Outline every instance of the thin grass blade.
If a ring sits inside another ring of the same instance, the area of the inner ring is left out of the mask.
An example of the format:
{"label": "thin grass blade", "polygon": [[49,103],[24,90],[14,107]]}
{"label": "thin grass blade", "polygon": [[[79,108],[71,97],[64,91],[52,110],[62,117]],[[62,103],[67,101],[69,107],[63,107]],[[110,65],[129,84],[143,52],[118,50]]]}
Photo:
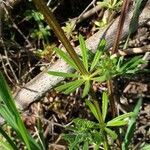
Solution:
{"label": "thin grass blade", "polygon": [[3,101],[9,109],[10,112],[15,114],[17,110],[15,106],[14,101],[11,95],[8,85],[7,85],[3,76],[1,72],[0,73],[0,95],[1,101]]}
{"label": "thin grass blade", "polygon": [[142,10],[141,7],[143,3],[143,0],[135,0],[135,3],[133,15],[131,19],[131,21],[129,27],[129,35],[130,37],[131,33],[133,33],[137,30],[138,26],[139,16],[140,15]]}
{"label": "thin grass blade", "polygon": [[[3,143],[4,144],[3,146],[6,146],[7,148],[11,148],[9,150],[15,150],[18,149],[17,146],[14,144],[13,140],[6,134],[6,132],[1,128],[1,126],[0,126],[0,132],[7,141],[8,143],[5,145],[5,143]],[[2,142],[2,140],[0,142],[2,144],[1,142]],[[9,144],[8,144],[9,143]]]}
{"label": "thin grass blade", "polygon": [[129,33],[126,41],[124,47],[124,49],[126,49],[129,41],[129,39],[132,33],[135,33],[133,32],[137,31],[138,26],[139,22],[138,24],[139,20],[139,17],[141,13],[142,9],[141,6],[147,1],[141,0],[135,0],[135,4],[132,18],[131,19],[129,26]]}
{"label": "thin grass blade", "polygon": [[134,134],[134,133],[136,126],[136,120],[138,116],[140,109],[140,108],[142,104],[142,98],[139,98],[139,99],[135,107],[133,113],[134,111],[134,115],[130,118],[128,126],[124,140],[122,146],[122,150],[128,150],[128,147]]}
{"label": "thin grass blade", "polygon": [[[16,132],[20,139],[22,139],[26,145],[27,149],[32,150],[30,149],[37,148],[35,149],[40,150],[40,147],[38,145],[29,134],[24,125],[22,121],[19,113],[15,105],[15,103],[13,99],[8,86],[1,72],[0,75],[0,101],[3,102],[3,107],[1,104],[0,108],[1,116],[3,116],[3,117]],[[33,145],[34,147],[30,146]],[[12,116],[14,117],[11,117]],[[11,120],[8,120],[9,119]]]}
{"label": "thin grass blade", "polygon": [[128,71],[132,71],[133,73],[133,70],[137,70],[138,68],[136,67],[140,64],[144,63],[144,62],[141,58],[141,56],[136,56],[130,60],[129,61],[124,63],[120,68],[119,72],[124,73],[131,73]]}
{"label": "thin grass blade", "polygon": [[15,150],[17,149],[13,149],[10,144],[9,145],[6,141],[2,141],[1,139],[0,144],[0,150]]}
{"label": "thin grass blade", "polygon": [[8,124],[15,130],[18,130],[18,127],[15,120],[15,116],[9,111],[7,107],[2,105],[1,107],[0,105],[0,113],[1,117],[3,117]]}

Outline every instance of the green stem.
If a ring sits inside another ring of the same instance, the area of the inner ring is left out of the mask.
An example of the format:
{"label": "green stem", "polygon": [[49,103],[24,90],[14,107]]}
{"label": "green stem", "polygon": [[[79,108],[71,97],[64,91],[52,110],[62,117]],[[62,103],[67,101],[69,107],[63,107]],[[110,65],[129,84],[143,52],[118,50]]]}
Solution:
{"label": "green stem", "polygon": [[104,131],[105,125],[105,124],[103,120],[101,111],[97,100],[94,100],[94,104],[99,115],[98,114],[99,118],[99,124],[100,128],[102,131],[102,133],[104,137],[103,146],[104,146],[104,150],[108,150],[109,149],[108,146],[107,136],[105,130]]}
{"label": "green stem", "polygon": [[52,29],[58,38],[62,43],[66,49],[66,50],[69,54],[71,58],[74,62],[78,68],[80,72],[84,75],[88,75],[89,74],[85,68],[83,64],[76,53],[69,41],[65,35],[62,29],[59,24],[55,18],[53,14],[50,10],[48,6],[45,4],[43,0],[33,0],[33,1],[36,6],[41,12],[44,16],[48,24]]}
{"label": "green stem", "polygon": [[103,134],[104,134],[104,141],[103,142],[104,150],[108,150],[109,149],[108,145],[107,136],[105,130],[105,122],[103,121],[102,112],[99,105],[98,101],[95,94],[94,90],[91,88],[90,90],[90,94],[93,100],[93,103],[95,107],[98,114],[99,119],[99,123],[100,129],[101,129]]}

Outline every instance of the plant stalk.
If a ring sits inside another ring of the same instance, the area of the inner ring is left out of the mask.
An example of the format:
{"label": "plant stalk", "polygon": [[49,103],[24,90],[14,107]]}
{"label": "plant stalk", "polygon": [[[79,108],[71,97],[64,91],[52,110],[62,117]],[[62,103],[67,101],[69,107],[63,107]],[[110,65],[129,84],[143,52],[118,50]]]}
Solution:
{"label": "plant stalk", "polygon": [[114,93],[113,84],[112,80],[108,80],[107,83],[108,90],[110,102],[111,113],[113,118],[115,118],[117,114],[116,110],[115,99]]}
{"label": "plant stalk", "polygon": [[119,41],[120,39],[123,28],[124,23],[125,19],[125,17],[127,13],[129,6],[129,5],[131,1],[129,0],[124,0],[123,3],[121,11],[120,20],[119,18],[118,28],[115,39],[112,51],[112,54],[114,54],[118,52]]}
{"label": "plant stalk", "polygon": [[[117,31],[115,40],[112,51],[112,54],[118,53],[118,50],[119,42],[122,31],[125,19],[125,16],[128,10],[130,2],[130,0],[124,0],[123,3],[121,11],[120,19],[118,25],[118,29]],[[113,119],[115,117],[117,113],[115,103],[115,99],[116,99],[114,95],[113,85],[113,81],[112,80],[108,80],[107,83],[108,91],[110,99],[110,103],[112,115]]]}
{"label": "plant stalk", "polygon": [[79,58],[77,54],[70,43],[70,42],[65,35],[62,29],[59,24],[55,18],[53,14],[49,8],[45,3],[43,0],[33,0],[34,3],[39,10],[44,16],[48,24],[52,29],[58,38],[62,43],[66,49],[66,50],[69,54],[71,58],[74,62],[78,68],[81,74],[82,73],[83,75],[87,75],[89,74],[87,70],[85,68],[83,64]]}
{"label": "plant stalk", "polygon": [[105,127],[105,122],[103,121],[102,112],[100,108],[99,104],[94,91],[92,87],[90,90],[90,94],[92,98],[93,102],[94,105],[98,114],[99,119],[99,123],[100,129],[101,129],[103,134],[104,134],[104,141],[103,142],[104,150],[109,150],[108,142],[106,133],[104,129]]}
{"label": "plant stalk", "polygon": [[[112,54],[118,53],[118,48],[121,35],[123,28],[124,23],[126,14],[128,10],[130,2],[130,0],[124,0],[123,3],[121,11],[121,13],[118,25],[118,29],[116,35],[116,36],[113,47],[112,52]],[[108,80],[107,83],[108,91],[110,100],[110,104],[112,116],[114,119],[117,114],[116,105],[115,106],[116,97],[114,93],[113,82],[112,80]],[[118,138],[117,141],[116,141],[119,147],[121,146],[121,142]],[[119,131],[117,131],[118,133],[119,135]]]}

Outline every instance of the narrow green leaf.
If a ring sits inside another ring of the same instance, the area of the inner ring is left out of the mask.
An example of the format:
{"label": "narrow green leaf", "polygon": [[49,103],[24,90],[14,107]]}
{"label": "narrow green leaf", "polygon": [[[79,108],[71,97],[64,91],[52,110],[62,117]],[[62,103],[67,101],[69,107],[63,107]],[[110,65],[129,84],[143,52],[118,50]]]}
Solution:
{"label": "narrow green leaf", "polygon": [[89,100],[84,100],[86,101],[86,105],[88,105],[88,106],[96,119],[99,121],[99,116],[95,107],[91,101]]}
{"label": "narrow green leaf", "polygon": [[108,122],[107,121],[107,126],[111,126],[111,124],[113,124],[118,121],[121,121],[125,119],[134,115],[134,113],[132,112],[128,113],[127,113],[119,116],[115,118]]}
{"label": "narrow green leaf", "polygon": [[90,86],[90,81],[86,81],[85,84],[83,91],[82,98],[84,98],[89,92],[90,88],[91,84]]}
{"label": "narrow green leaf", "polygon": [[59,86],[55,88],[56,90],[60,92],[65,90],[68,89],[68,88],[76,83],[76,81],[78,81],[80,82],[80,80],[77,80],[73,81],[72,81]]}
{"label": "narrow green leaf", "polygon": [[69,87],[67,88],[69,89],[67,89],[62,93],[67,94],[68,94],[72,92],[73,92],[85,82],[84,80],[77,80]]}
{"label": "narrow green leaf", "polygon": [[124,140],[122,146],[122,150],[128,150],[128,147],[134,134],[134,133],[136,126],[136,120],[138,116],[140,109],[140,108],[142,104],[142,98],[139,98],[139,99],[135,107],[133,113],[134,111],[134,115],[132,116],[131,117],[129,121],[128,126]]}
{"label": "narrow green leaf", "polygon": [[97,51],[92,62],[90,70],[91,72],[93,70],[99,61],[100,58],[102,53],[101,51],[97,50]]}
{"label": "narrow green leaf", "polygon": [[22,138],[24,141],[26,145],[29,149],[30,150],[32,150],[30,143],[28,134],[27,130],[26,130],[24,125],[20,118],[18,117],[16,117],[16,120],[18,127],[19,132],[17,132],[21,134]]}
{"label": "narrow green leaf", "polygon": [[111,137],[112,137],[113,140],[116,140],[118,136],[115,132],[115,131],[110,130],[112,129],[106,128],[105,129],[106,133]]}
{"label": "narrow green leaf", "polygon": [[103,92],[102,99],[102,112],[103,120],[105,123],[106,113],[107,115],[108,103],[108,94],[105,92]]}
{"label": "narrow green leaf", "polygon": [[128,70],[133,68],[133,69],[139,65],[140,64],[144,63],[145,62],[141,59],[143,58],[138,58],[140,59],[136,58],[138,59],[134,61],[135,60],[131,60],[130,65],[128,65]]}
{"label": "narrow green leaf", "polygon": [[106,44],[106,40],[103,39],[101,40],[95,55],[91,65],[90,71],[92,71],[96,66],[99,61],[100,58],[102,54],[102,52],[104,49]]}
{"label": "narrow green leaf", "polygon": [[[1,149],[6,150],[17,150],[13,148],[12,149],[11,145],[6,142],[7,141],[0,140],[0,149],[3,150]],[[16,146],[16,148],[17,148],[17,147]]]}
{"label": "narrow green leaf", "polygon": [[106,127],[107,126],[111,127],[115,126],[113,127],[118,126],[123,126],[127,124],[128,122],[129,121],[122,120],[120,121],[115,121],[107,123]]}
{"label": "narrow green leaf", "polygon": [[88,57],[86,45],[82,35],[80,33],[79,38],[80,48],[82,53],[82,57],[83,63],[87,71],[88,71]]}
{"label": "narrow green leaf", "polygon": [[97,49],[101,51],[104,51],[106,45],[106,41],[103,37],[103,39],[101,39],[98,45],[98,48]]}
{"label": "narrow green leaf", "polygon": [[126,113],[117,117],[112,120],[113,121],[119,121],[125,119],[134,115],[136,114],[133,112],[128,112],[130,113]]}
{"label": "narrow green leaf", "polygon": [[[16,107],[14,102],[10,93],[10,91],[7,84],[6,83],[1,73],[0,74],[0,86],[1,84],[0,89],[0,97],[1,97],[3,102],[4,102],[7,107],[5,107],[5,113],[9,114],[8,113],[8,111],[10,115],[11,113],[15,115],[15,119],[18,120],[18,118],[21,123],[21,117],[20,119],[19,114]],[[27,138],[27,134],[25,137],[24,135],[21,131],[20,134],[21,134],[23,139],[26,144],[26,145],[29,150],[31,149],[30,146],[29,142]],[[3,116],[4,118],[6,117],[4,116]]]}
{"label": "narrow green leaf", "polygon": [[99,77],[95,77],[90,80],[101,82],[107,81],[105,80],[107,79],[105,75]]}
{"label": "narrow green leaf", "polygon": [[2,104],[0,107],[0,116],[4,118],[7,123],[11,125],[12,128],[16,131],[18,128],[15,120],[15,116],[11,113],[5,105],[3,106]]}
{"label": "narrow green leaf", "polygon": [[9,108],[10,112],[15,114],[17,110],[15,106],[14,101],[10,92],[8,85],[7,85],[5,80],[1,72],[0,73],[0,96],[1,100],[5,103],[8,108]]}
{"label": "narrow green leaf", "polygon": [[131,33],[135,32],[137,30],[138,26],[139,16],[142,10],[141,8],[143,1],[144,0],[135,0],[135,5],[133,15],[131,19],[131,21],[129,27],[129,35],[131,35]]}
{"label": "narrow green leaf", "polygon": [[65,78],[67,77],[70,78],[76,78],[81,76],[78,74],[66,73],[62,72],[48,71],[48,74],[56,76],[61,76]]}
{"label": "narrow green leaf", "polygon": [[119,57],[119,58],[117,62],[117,67],[116,65],[117,70],[119,70],[123,62],[124,58],[124,56],[123,56]]}
{"label": "narrow green leaf", "polygon": [[[3,143],[4,145],[2,146],[5,146],[11,149],[8,150],[14,150],[19,149],[17,147],[12,140],[1,127],[0,125],[0,134],[4,135],[3,136],[7,141],[10,145],[6,145],[8,144],[5,145],[5,143]],[[3,141],[1,139],[0,143],[2,144],[1,142]]]}
{"label": "narrow green leaf", "polygon": [[67,91],[68,93],[68,89],[69,91],[73,88],[74,89],[81,84],[83,84],[84,80],[79,79],[79,80],[72,81],[68,83],[61,85],[55,88],[56,90],[61,92],[62,90],[64,92],[66,90],[65,94]]}
{"label": "narrow green leaf", "polygon": [[54,49],[58,55],[62,58],[63,58],[63,60],[67,62],[70,66],[77,70],[78,70],[77,66],[75,64],[69,56],[64,52],[60,49],[58,48],[54,48]]}
{"label": "narrow green leaf", "polygon": [[131,59],[126,62],[124,62],[124,63],[120,68],[118,71],[122,73],[129,73],[129,71],[131,71],[139,68],[137,68],[138,65],[143,63],[143,59],[142,61],[141,56],[135,56],[135,57]]}
{"label": "narrow green leaf", "polygon": [[24,142],[28,150],[29,148],[29,150],[33,149],[33,147],[37,149],[38,150],[40,150],[40,147],[38,145],[29,134],[24,125],[21,118],[19,113],[16,107],[13,99],[7,84],[1,72],[0,74],[0,101],[4,102],[3,103],[3,105],[0,105],[0,114],[9,124],[16,132],[18,137]]}
{"label": "narrow green leaf", "polygon": [[125,43],[124,48],[125,50],[127,47],[127,45],[129,41],[129,39],[132,33],[133,33],[137,30],[138,26],[139,22],[138,24],[139,20],[139,15],[140,15],[142,10],[141,6],[144,5],[145,5],[146,1],[140,0],[135,0],[135,7],[134,5],[133,15],[130,22],[129,29],[129,33],[127,39]]}

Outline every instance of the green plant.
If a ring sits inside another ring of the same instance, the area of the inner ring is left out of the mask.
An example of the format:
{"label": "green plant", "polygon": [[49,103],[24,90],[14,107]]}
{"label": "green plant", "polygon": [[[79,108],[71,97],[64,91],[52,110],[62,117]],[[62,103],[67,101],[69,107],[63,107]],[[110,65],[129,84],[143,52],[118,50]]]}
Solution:
{"label": "green plant", "polygon": [[140,108],[142,104],[142,98],[140,98],[135,107],[133,111],[134,113],[134,114],[130,119],[129,121],[127,130],[125,136],[124,140],[122,144],[122,150],[128,150],[129,148],[128,147],[134,134],[134,133],[136,126],[136,120],[138,116],[140,109]]}
{"label": "green plant", "polygon": [[62,27],[63,30],[68,38],[73,37],[73,32],[72,31],[74,30],[75,22],[74,20],[70,20],[70,21],[64,24],[66,25]]}
{"label": "green plant", "polygon": [[[134,114],[132,112],[130,113],[124,114],[113,119],[107,122],[105,122],[106,114],[107,114],[108,102],[108,97],[106,93],[103,93],[102,104],[102,111],[101,109],[93,91],[92,87],[92,83],[95,82],[104,82],[118,76],[136,73],[138,70],[137,66],[143,62],[140,56],[136,57],[133,58],[127,61],[125,61],[123,57],[119,57],[119,58],[112,56],[108,55],[104,50],[106,42],[103,38],[99,45],[95,55],[89,53],[84,40],[83,41],[83,36],[79,35],[79,40],[81,51],[81,55],[80,57],[86,70],[87,70],[88,74],[85,75],[80,72],[79,71],[78,67],[76,66],[74,62],[66,53],[61,50],[57,48],[55,48],[56,53],[67,62],[70,66],[76,70],[76,73],[72,74],[72,73],[57,72],[51,71],[47,72],[51,75],[66,77],[74,79],[71,82],[57,86],[55,89],[66,94],[73,92],[78,88],[84,86],[82,96],[83,99],[86,95],[90,94],[92,101],[88,100],[86,100],[86,104],[89,106],[90,110],[99,123],[99,130],[95,134],[99,133],[104,135],[102,141],[98,143],[103,143],[105,149],[108,149],[108,146],[107,135],[110,135],[113,139],[117,139],[117,134],[112,130],[108,127],[120,126],[125,125],[127,124],[127,120],[123,120],[129,117]],[[82,139],[85,139],[86,134],[82,134],[78,137],[78,135],[76,138],[77,133],[74,134],[75,141],[71,145],[71,141],[67,140],[70,142],[70,147],[79,146],[83,141]],[[85,141],[84,145],[88,145],[88,144],[92,139],[87,138]],[[87,123],[86,122],[85,119],[83,122]],[[100,145],[96,145],[97,148]],[[84,136],[81,138],[81,135]]]}
{"label": "green plant", "polygon": [[107,25],[108,23],[108,16],[106,16],[104,15],[102,19],[98,21],[95,21],[94,23],[98,29]]}
{"label": "green plant", "polygon": [[[95,150],[99,148],[101,144],[107,142],[104,140],[107,140],[107,136],[105,139],[105,135],[111,137],[111,140],[112,142],[117,139],[118,136],[114,129],[111,128],[122,126],[127,124],[128,122],[127,118],[132,116],[135,114],[131,112],[121,115],[107,122],[106,123],[106,118],[108,110],[108,97],[106,92],[103,92],[102,101],[102,112],[98,112],[96,108],[92,102],[88,100],[86,100],[86,103],[89,107],[91,111],[99,123],[97,123],[84,119],[75,119],[73,120],[74,126],[67,129],[71,131],[69,134],[65,134],[64,137],[69,143],[69,148],[70,150],[75,149],[81,149],[88,150],[89,145],[94,147]],[[106,145],[105,150],[107,147]]]}
{"label": "green plant", "polygon": [[35,22],[35,28],[31,30],[31,38],[36,39],[37,39],[38,44],[39,43],[41,42],[43,45],[44,46],[48,44],[49,44],[49,38],[51,34],[50,29],[50,27],[49,26],[45,26],[44,23],[44,18],[42,14],[41,13],[34,10],[28,10],[25,12],[26,20]]}
{"label": "green plant", "polygon": [[98,5],[102,8],[106,9],[105,10],[104,14],[101,20],[95,21],[94,24],[99,28],[103,27],[109,23],[113,18],[113,17],[116,13],[117,12],[119,11],[123,1],[121,0],[104,0],[102,1],[98,1],[97,4]]}
{"label": "green plant", "polygon": [[104,8],[106,8],[112,10],[118,11],[120,8],[122,4],[122,0],[102,0],[104,1],[97,2],[97,4]]}
{"label": "green plant", "polygon": [[142,9],[142,5],[145,5],[145,2],[142,0],[135,0],[135,3],[133,15],[131,19],[129,27],[129,31],[128,36],[126,42],[124,46],[124,49],[127,48],[127,45],[129,41],[129,39],[132,33],[133,33],[137,30],[138,26],[138,23],[139,17],[141,13]]}
{"label": "green plant", "polygon": [[[103,140],[99,142],[104,145],[103,146],[105,150],[109,149],[107,135],[111,135],[111,137],[116,137],[117,134],[108,127],[111,126],[121,126],[127,124],[127,118],[135,113],[130,113],[124,114],[113,119],[105,123],[105,118],[107,113],[108,99],[104,97],[103,99],[107,99],[102,105],[102,112],[98,101],[92,88],[93,82],[102,82],[109,81],[115,77],[122,75],[132,74],[137,72],[139,64],[143,63],[141,57],[135,57],[128,61],[124,61],[124,57],[116,57],[112,56],[105,52],[104,47],[105,49],[106,40],[102,39],[99,44],[95,55],[91,54],[88,50],[82,36],[80,34],[79,39],[81,51],[81,56],[78,56],[69,42],[60,26],[55,18],[52,13],[42,0],[33,0],[38,9],[41,11],[50,26],[54,31],[56,35],[62,43],[66,49],[67,53],[66,53],[60,49],[55,48],[56,53],[70,65],[76,73],[69,73],[49,71],[49,74],[52,75],[66,77],[71,78],[74,80],[61,86],[56,87],[56,90],[61,91],[66,94],[74,91],[78,88],[84,85],[83,92],[82,96],[83,98],[89,94],[92,101],[86,100],[86,102],[94,116],[98,122],[99,129],[103,135]],[[125,8],[129,6],[125,2],[124,5],[122,13],[122,19],[125,14]],[[84,144],[84,149],[88,149],[88,139]],[[117,40],[115,47],[115,51],[113,51],[113,55],[116,51],[117,47],[119,41]],[[80,142],[75,142],[74,146],[78,147]],[[76,139],[79,139],[80,135],[79,137]]]}
{"label": "green plant", "polygon": [[95,56],[92,54],[91,56],[86,47],[85,41],[84,41],[82,36],[80,35],[79,34],[79,39],[81,51],[81,58],[84,65],[84,67],[88,73],[89,74],[82,74],[77,67],[72,59],[64,52],[60,49],[56,48],[54,49],[58,55],[68,63],[71,67],[77,71],[77,72],[73,74],[71,73],[57,72],[51,71],[47,72],[52,75],[65,77],[72,78],[74,80],[70,82],[60,86],[56,87],[56,90],[61,91],[65,94],[69,94],[70,92],[74,92],[76,89],[82,85],[84,85],[84,87],[82,97],[85,97],[88,93],[91,87],[93,81],[94,82],[104,82],[117,76],[122,75],[133,74],[140,70],[136,67],[140,64],[144,62],[141,58],[141,56],[139,56],[135,57],[130,60],[126,61],[125,62],[124,57],[119,57],[119,58],[111,56],[110,56],[104,52],[106,42],[103,38],[101,41],[96,52]]}
{"label": "green plant", "polygon": [[99,126],[97,123],[90,121],[86,119],[80,119],[78,118],[73,120],[73,126],[71,126],[67,128],[69,132],[69,133],[64,135],[63,137],[67,142],[68,140],[69,148],[70,150],[72,149],[76,150],[81,149],[88,149],[89,145],[92,145],[92,143],[95,147],[100,145],[102,140],[102,136],[100,132],[99,130],[98,132]]}
{"label": "green plant", "polygon": [[[39,150],[43,149],[43,147],[40,142],[36,142],[28,132],[25,127],[22,120],[20,115],[16,107],[13,99],[7,84],[6,83],[4,78],[1,72],[0,74],[0,110],[0,115],[5,121],[12,129],[16,133],[18,140],[19,138],[21,142],[22,141],[28,150],[36,149]],[[19,149],[15,143],[9,135],[4,131],[2,127],[0,127],[0,132],[6,140],[3,141],[2,139],[0,142],[2,147],[6,149],[13,150]]]}

